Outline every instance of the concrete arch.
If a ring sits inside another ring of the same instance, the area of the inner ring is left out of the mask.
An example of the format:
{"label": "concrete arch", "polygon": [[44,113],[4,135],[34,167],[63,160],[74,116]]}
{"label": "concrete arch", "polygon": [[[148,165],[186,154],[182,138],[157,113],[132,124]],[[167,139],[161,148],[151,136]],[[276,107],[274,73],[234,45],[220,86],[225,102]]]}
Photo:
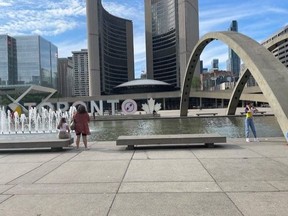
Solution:
{"label": "concrete arch", "polygon": [[207,44],[216,39],[220,40],[229,46],[242,60],[257,81],[261,90],[268,101],[276,117],[282,131],[287,141],[288,141],[288,102],[287,98],[288,92],[288,83],[287,68],[264,47],[252,39],[240,33],[230,31],[228,32],[215,32],[209,33],[203,36],[196,45],[191,55],[187,66],[181,93],[180,112],[180,116],[187,116],[189,103],[189,97],[193,75],[195,70],[196,63],[198,62],[200,55]]}
{"label": "concrete arch", "polygon": [[[240,98],[240,97],[249,78],[251,74],[249,70],[250,69],[245,68],[244,72],[240,77],[232,93],[227,109],[226,115],[235,115],[236,111]],[[263,44],[264,47],[271,52],[272,51],[278,46],[288,41],[288,34],[285,34],[278,37],[272,41],[268,41],[267,43]]]}

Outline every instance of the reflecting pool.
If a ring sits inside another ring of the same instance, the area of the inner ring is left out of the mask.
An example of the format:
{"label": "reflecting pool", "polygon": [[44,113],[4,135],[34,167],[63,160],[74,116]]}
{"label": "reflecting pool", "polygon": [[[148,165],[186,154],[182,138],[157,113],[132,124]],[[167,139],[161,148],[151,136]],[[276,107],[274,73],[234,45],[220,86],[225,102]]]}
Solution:
{"label": "reflecting pool", "polygon": [[[244,132],[244,123],[245,117],[234,116],[236,117],[220,117],[198,118],[186,118],[156,119],[134,120],[96,121],[90,122],[91,134],[88,139],[91,141],[107,141],[116,140],[119,135],[132,135],[167,134],[177,134],[184,133],[182,134],[195,133],[217,133],[232,138],[240,138],[245,137]],[[254,120],[258,137],[282,137],[283,134],[277,121],[274,116],[255,116]]]}

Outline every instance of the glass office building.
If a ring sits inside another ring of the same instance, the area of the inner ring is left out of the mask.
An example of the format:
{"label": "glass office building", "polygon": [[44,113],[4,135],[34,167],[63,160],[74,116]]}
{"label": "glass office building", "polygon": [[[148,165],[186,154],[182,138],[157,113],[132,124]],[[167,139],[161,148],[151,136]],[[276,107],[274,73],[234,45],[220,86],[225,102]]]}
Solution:
{"label": "glass office building", "polygon": [[[145,0],[145,17],[146,39],[147,78],[166,82],[172,85],[176,88],[180,89],[183,81],[187,64],[192,51],[199,38],[198,0]],[[198,76],[201,70],[197,70]]]}
{"label": "glass office building", "polygon": [[112,15],[105,10],[102,5],[100,0],[86,0],[87,19],[88,39],[89,76],[89,96],[96,96],[112,94],[114,87],[120,84],[134,79],[134,63],[133,40],[133,34],[132,21],[120,18]]}
{"label": "glass office building", "polygon": [[[37,35],[33,36],[16,36],[12,37],[5,35],[0,35],[0,50],[1,59],[1,67],[0,71],[1,85],[5,85],[30,84],[39,85],[47,87],[56,88],[57,86],[57,70],[58,48],[50,42],[41,37]],[[7,42],[3,41],[6,37]]]}
{"label": "glass office building", "polygon": [[17,42],[17,60],[18,76],[18,80],[17,84],[33,84],[48,87],[56,88],[57,67],[58,51],[57,47],[50,42],[39,36],[16,36],[15,38]]}
{"label": "glass office building", "polygon": [[0,85],[12,85],[16,83],[17,83],[17,57],[16,46],[16,42],[15,38],[13,38],[7,35],[0,35]]}

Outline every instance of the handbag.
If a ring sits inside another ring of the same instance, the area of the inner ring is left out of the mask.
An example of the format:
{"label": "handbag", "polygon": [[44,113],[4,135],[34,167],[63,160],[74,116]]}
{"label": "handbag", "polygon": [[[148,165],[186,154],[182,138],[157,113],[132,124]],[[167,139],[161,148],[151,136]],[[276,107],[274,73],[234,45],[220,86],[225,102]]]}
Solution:
{"label": "handbag", "polygon": [[73,120],[71,120],[70,124],[70,128],[71,130],[75,130],[75,121]]}

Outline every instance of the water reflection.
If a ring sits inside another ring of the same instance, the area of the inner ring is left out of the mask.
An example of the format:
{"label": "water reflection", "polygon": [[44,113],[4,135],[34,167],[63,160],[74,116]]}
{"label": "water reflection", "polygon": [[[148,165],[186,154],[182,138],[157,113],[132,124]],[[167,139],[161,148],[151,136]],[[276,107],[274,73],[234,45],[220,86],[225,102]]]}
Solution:
{"label": "water reflection", "polygon": [[[164,119],[130,120],[104,121],[96,121],[90,123],[91,131],[91,136],[89,136],[89,141],[93,141],[116,140],[119,135],[134,135],[165,134],[208,133],[217,133],[233,138],[237,138],[244,137],[244,117],[216,117],[214,118],[186,118]],[[279,137],[283,136],[282,132],[274,116],[258,116],[254,118],[257,131],[259,137]]]}

